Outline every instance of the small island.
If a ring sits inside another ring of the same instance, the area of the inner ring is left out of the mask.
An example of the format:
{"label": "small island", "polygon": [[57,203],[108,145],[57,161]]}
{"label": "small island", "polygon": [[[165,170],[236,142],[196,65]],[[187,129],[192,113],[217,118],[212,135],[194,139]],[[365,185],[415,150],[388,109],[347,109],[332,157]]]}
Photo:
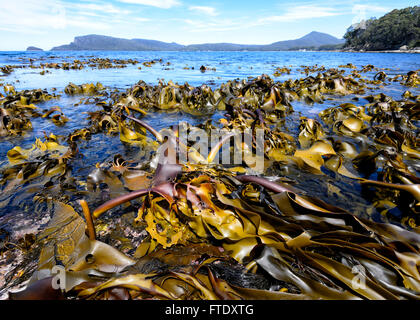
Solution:
{"label": "small island", "polygon": [[25,50],[28,51],[43,51],[43,49],[37,47],[31,46],[30,46]]}

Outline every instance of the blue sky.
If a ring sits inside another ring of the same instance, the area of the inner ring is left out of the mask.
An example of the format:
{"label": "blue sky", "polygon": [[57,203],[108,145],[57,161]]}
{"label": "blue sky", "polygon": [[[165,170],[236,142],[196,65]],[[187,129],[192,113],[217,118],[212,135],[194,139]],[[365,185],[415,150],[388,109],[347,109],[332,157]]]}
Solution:
{"label": "blue sky", "polygon": [[186,44],[212,42],[229,42],[247,44],[266,44],[278,41],[298,38],[314,30],[327,33],[341,38],[349,26],[365,18],[380,17],[392,9],[418,5],[418,1],[402,0],[369,1],[333,0],[310,1],[250,0],[210,0],[206,1],[168,0],[115,0],[111,1],[97,0],[0,0],[0,50],[23,50],[31,44],[48,50],[53,46],[70,43],[77,35],[98,34],[127,38],[144,38]]}

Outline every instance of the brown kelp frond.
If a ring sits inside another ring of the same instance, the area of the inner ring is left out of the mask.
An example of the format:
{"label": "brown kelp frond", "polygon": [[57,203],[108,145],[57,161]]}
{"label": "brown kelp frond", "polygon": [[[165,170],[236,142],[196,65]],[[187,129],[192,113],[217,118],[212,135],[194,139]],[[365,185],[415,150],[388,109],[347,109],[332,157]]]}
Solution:
{"label": "brown kelp frond", "polygon": [[162,143],[163,142],[163,138],[161,134],[147,123],[139,119],[129,116],[127,118],[139,124],[146,129],[151,133],[154,135],[158,142]]}
{"label": "brown kelp frond", "polygon": [[93,211],[93,218],[97,218],[106,211],[124,203],[133,200],[146,194],[151,191],[148,189],[144,189],[146,190],[140,190],[134,191],[106,202],[99,207]]}
{"label": "brown kelp frond", "polygon": [[209,163],[213,162],[217,155],[217,154],[222,147],[224,143],[226,143],[230,138],[234,136],[233,132],[222,137],[218,143],[211,149],[207,159],[208,164]]}

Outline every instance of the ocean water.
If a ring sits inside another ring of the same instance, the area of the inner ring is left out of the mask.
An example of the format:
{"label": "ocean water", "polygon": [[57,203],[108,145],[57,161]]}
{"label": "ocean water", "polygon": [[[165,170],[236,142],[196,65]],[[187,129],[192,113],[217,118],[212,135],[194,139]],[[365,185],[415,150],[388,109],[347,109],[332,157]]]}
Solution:
{"label": "ocean water", "polygon": [[[420,58],[419,54],[393,53],[362,53],[340,52],[160,52],[156,51],[136,52],[119,52],[68,51],[64,52],[0,52],[0,66],[7,65],[30,65],[29,58],[38,60],[34,62],[35,66],[41,62],[58,62],[89,59],[93,57],[115,59],[135,59],[141,62],[162,59],[162,63],[158,63],[149,68],[141,66],[141,71],[137,68],[141,65],[129,65],[125,68],[119,69],[94,69],[72,70],[66,71],[53,69],[51,74],[39,75],[39,69],[19,69],[2,81],[10,82],[21,81],[15,84],[17,89],[50,88],[63,89],[70,81],[77,84],[100,81],[103,85],[122,89],[127,88],[140,80],[153,84],[157,83],[159,79],[171,80],[182,84],[186,82],[195,86],[205,83],[216,86],[231,79],[253,77],[263,74],[273,75],[276,67],[288,66],[292,69],[291,74],[275,78],[280,81],[303,76],[296,70],[301,66],[323,65],[327,68],[334,68],[351,62],[358,68],[364,65],[372,64],[379,68],[392,68],[386,74],[406,73],[420,68]],[[202,65],[217,69],[203,73],[198,69]],[[183,68],[187,66],[195,68],[187,70]],[[166,65],[169,61],[170,65]]]}
{"label": "ocean water", "polygon": [[[70,120],[65,125],[58,127],[46,119],[38,118],[32,120],[33,130],[20,137],[0,138],[0,166],[7,163],[6,151],[18,145],[27,149],[38,138],[50,133],[64,136],[76,129],[88,126],[85,112],[102,109],[92,104],[74,106],[81,98],[62,94],[63,88],[70,82],[77,84],[101,82],[106,88],[124,90],[141,80],[151,84],[157,84],[160,79],[181,84],[187,82],[192,86],[209,85],[214,89],[229,80],[242,79],[267,74],[276,81],[284,81],[290,79],[303,78],[308,76],[300,72],[302,67],[315,65],[334,68],[351,63],[359,69],[363,66],[370,64],[383,69],[390,76],[407,73],[408,71],[420,69],[420,59],[418,54],[396,53],[305,52],[131,52],[88,52],[0,52],[0,66],[10,65],[21,66],[38,65],[44,62],[72,62],[76,59],[83,60],[92,58],[131,59],[139,60],[139,64],[133,65],[128,64],[125,68],[109,69],[98,69],[86,67],[80,70],[47,69],[51,72],[41,76],[39,68],[16,68],[9,76],[0,76],[0,83],[13,85],[17,90],[34,89],[40,88],[61,94],[62,98],[37,105],[42,109],[48,109],[57,104]],[[121,144],[118,136],[108,136],[101,134],[95,134],[90,141],[81,141],[79,147],[82,156],[72,161],[73,175],[82,179],[93,169],[96,163],[108,161],[118,152],[125,158],[135,158],[139,149]],[[361,206],[371,207],[369,200],[362,197],[359,184],[346,178],[316,177],[307,175],[299,177],[305,180],[307,191],[333,204],[348,207],[357,203]],[[354,96],[350,95],[318,104],[310,105],[296,101],[292,103],[295,112],[290,117],[290,132],[296,136],[298,119],[302,114],[317,119],[319,112],[328,107],[348,102],[359,104],[366,104],[367,100],[353,101]],[[194,125],[203,122],[203,118],[180,113],[156,113],[149,113],[144,119],[159,130],[184,120]],[[15,228],[14,224],[18,220],[10,215],[18,210],[30,210],[33,193],[23,197],[18,191],[15,200],[9,201],[9,205],[0,210],[0,227]],[[419,94],[419,88],[406,88],[396,82],[388,85],[369,89],[366,95],[382,92],[396,99],[400,99],[403,92],[408,89],[414,94]],[[333,198],[323,189],[319,187],[319,179],[325,179],[324,183],[338,185],[344,197],[340,198]],[[272,76],[278,66],[291,68],[290,74],[284,74],[279,77]],[[141,62],[163,59],[150,67],[144,67]],[[361,75],[371,79],[377,71],[372,71]],[[203,65],[211,69],[203,73],[199,69]],[[374,220],[381,220],[380,214],[376,213]],[[216,113],[213,118],[220,118],[222,114]],[[344,69],[349,73],[353,69]]]}

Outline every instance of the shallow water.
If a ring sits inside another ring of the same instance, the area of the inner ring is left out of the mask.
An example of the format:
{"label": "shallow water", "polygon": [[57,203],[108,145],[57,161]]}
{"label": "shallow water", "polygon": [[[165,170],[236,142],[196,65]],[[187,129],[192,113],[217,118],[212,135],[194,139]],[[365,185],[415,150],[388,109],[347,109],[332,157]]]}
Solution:
{"label": "shallow water", "polygon": [[[18,70],[7,78],[6,82],[14,82],[19,79],[19,83],[15,84],[17,89],[52,88],[63,89],[70,81],[77,84],[99,81],[106,86],[121,88],[127,88],[140,80],[153,84],[157,83],[158,79],[172,80],[181,84],[187,82],[195,86],[211,82],[216,86],[231,79],[253,77],[263,74],[273,75],[276,67],[291,66],[292,71],[290,75],[286,75],[276,78],[276,80],[284,80],[302,75],[296,69],[303,65],[308,66],[317,64],[329,68],[334,68],[344,64],[351,63],[359,68],[364,65],[373,64],[379,68],[391,68],[389,74],[406,73],[420,68],[420,60],[418,54],[392,53],[362,53],[340,52],[156,52],[152,51],[142,52],[88,52],[69,51],[67,52],[0,52],[0,66],[11,64],[15,65],[30,64],[29,59],[44,59],[49,62],[58,62],[88,59],[94,57],[116,59],[136,59],[140,62],[162,59],[162,64],[158,63],[149,68],[141,66],[141,70],[137,69],[140,65],[129,65],[125,68],[96,70],[86,69],[74,71],[53,70],[52,74],[39,75],[39,69],[24,69]],[[216,68],[216,71],[208,71],[202,74],[199,69],[201,65]],[[194,70],[184,70],[185,66],[194,67]],[[44,61],[35,61],[35,65]],[[166,66],[167,61],[172,64]]]}
{"label": "shallow water", "polygon": [[[379,68],[384,68],[387,75],[405,74],[411,70],[420,69],[420,60],[418,54],[388,53],[297,52],[0,52],[0,66],[9,65],[27,66],[31,63],[28,59],[35,59],[34,66],[44,62],[71,62],[76,59],[83,60],[91,58],[128,59],[137,59],[139,63],[116,69],[99,69],[87,67],[81,70],[48,69],[50,73],[40,74],[41,69],[17,68],[9,76],[0,76],[0,83],[11,84],[18,90],[41,88],[61,94],[61,98],[37,105],[41,109],[48,109],[58,104],[69,120],[65,125],[58,127],[48,119],[38,118],[32,119],[33,130],[20,137],[0,138],[0,166],[7,161],[6,152],[16,145],[26,148],[30,147],[37,137],[43,137],[44,132],[63,136],[77,129],[86,127],[88,123],[85,112],[102,109],[94,104],[73,105],[81,100],[80,96],[66,96],[62,91],[69,82],[77,84],[101,82],[106,88],[124,90],[129,88],[140,80],[150,84],[157,84],[160,79],[181,84],[187,82],[195,87],[206,83],[214,89],[229,80],[242,79],[266,74],[278,81],[307,77],[301,70],[301,66],[323,65],[328,69],[351,63],[359,69],[365,65],[372,64]],[[371,208],[371,203],[361,196],[361,189],[359,184],[350,179],[343,177],[318,176],[297,172],[293,179],[305,180],[305,191],[330,202],[348,209],[354,208],[355,203],[359,205],[358,214],[371,216],[375,220],[381,221],[381,215]],[[95,164],[111,159],[117,152],[125,158],[135,157],[138,151],[137,147],[127,146],[121,143],[118,136],[108,136],[101,133],[93,135],[90,141],[81,141],[79,147],[82,155],[72,162],[74,176],[85,177],[94,168]],[[301,114],[318,120],[318,113],[326,108],[348,102],[360,105],[367,103],[364,99],[353,101],[354,95],[336,97],[321,104],[308,105],[297,101],[292,103],[295,113],[289,116],[286,126],[292,135],[297,136],[298,132],[297,123]],[[159,130],[181,121],[186,121],[194,125],[204,122],[204,118],[177,113],[150,113],[143,119]],[[366,95],[382,92],[396,99],[401,99],[401,94],[407,89],[397,82],[366,91]],[[25,200],[14,203],[0,210],[0,217],[18,211],[31,211],[31,196]],[[273,77],[276,67],[290,67],[291,73]],[[15,229],[11,220],[5,219],[0,222],[0,227]],[[145,67],[140,63],[154,59],[163,59],[150,67]],[[330,185],[339,186],[341,197],[326,187]],[[372,78],[376,71],[362,73],[362,77]],[[217,70],[199,71],[201,65]],[[419,93],[419,88],[409,88],[414,95]],[[222,115],[217,112],[212,118],[217,119]],[[347,73],[353,69],[345,69]]]}

